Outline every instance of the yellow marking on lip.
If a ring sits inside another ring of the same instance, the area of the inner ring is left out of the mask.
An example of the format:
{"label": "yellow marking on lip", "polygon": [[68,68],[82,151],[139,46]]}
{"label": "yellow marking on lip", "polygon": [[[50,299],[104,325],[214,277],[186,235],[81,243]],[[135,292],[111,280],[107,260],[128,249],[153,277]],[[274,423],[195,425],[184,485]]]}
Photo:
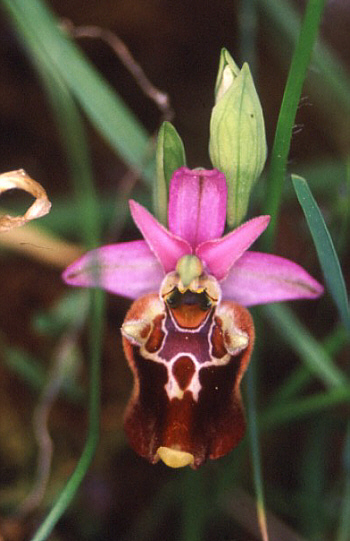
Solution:
{"label": "yellow marking on lip", "polygon": [[194,464],[194,456],[190,453],[176,449],[168,447],[162,446],[157,449],[157,454],[159,457],[168,467],[177,468],[183,467]]}

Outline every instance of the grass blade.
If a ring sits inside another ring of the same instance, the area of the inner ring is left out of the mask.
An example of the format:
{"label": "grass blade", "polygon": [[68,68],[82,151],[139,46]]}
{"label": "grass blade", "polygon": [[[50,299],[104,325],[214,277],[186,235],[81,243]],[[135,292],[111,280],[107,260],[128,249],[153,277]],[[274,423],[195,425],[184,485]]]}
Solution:
{"label": "grass blade", "polygon": [[[316,42],[312,55],[312,65],[313,69],[308,74],[307,83],[311,98],[320,108],[326,108],[329,103],[336,104],[336,108],[346,113],[350,113],[350,77],[345,66],[338,57],[327,44],[318,39]],[[281,46],[274,51],[278,55],[283,51],[288,53],[288,57],[291,48],[297,41],[300,31],[300,16],[295,4],[287,0],[256,0],[260,7],[261,15],[268,18],[268,22],[265,26],[266,30],[270,33],[274,43],[278,41]],[[283,61],[285,66],[286,56],[283,53]]]}
{"label": "grass blade", "polygon": [[102,342],[102,332],[104,320],[105,293],[99,290],[93,290],[91,293],[91,320],[89,338],[90,336],[90,372],[89,379],[90,383],[89,404],[89,426],[87,439],[82,454],[72,475],[58,497],[51,510],[41,524],[31,541],[45,541],[52,531],[56,524],[68,507],[73,499],[93,459],[99,439],[100,415],[100,358]]}
{"label": "grass blade", "polygon": [[327,387],[341,386],[347,384],[347,378],[337,366],[333,363],[332,359],[321,345],[312,336],[309,332],[295,316],[288,306],[280,304],[276,304],[262,307],[262,312],[266,318],[280,335],[298,354],[307,367],[324,382]]}
{"label": "grass blade", "polygon": [[[282,383],[270,400],[270,406],[275,405],[289,401],[299,394],[309,385],[312,380],[313,375],[309,368],[308,368],[306,364],[297,366],[294,370]],[[323,348],[328,355],[331,356],[337,355],[346,345],[347,339],[347,333],[343,326],[336,327],[323,341],[322,344]]]}
{"label": "grass blade", "polygon": [[39,0],[2,0],[2,3],[30,54],[33,54],[34,47],[41,49],[47,56],[54,70],[65,82],[93,124],[130,167],[141,171],[146,178],[152,179],[154,175],[154,159],[145,166],[149,150],[149,138],[147,133],[130,110],[125,105],[117,94],[107,82],[94,68],[79,49],[59,27],[59,21],[44,3]]}
{"label": "grass blade", "polygon": [[326,0],[308,0],[305,15],[301,27],[299,38],[293,56],[284,93],[278,120],[272,152],[268,178],[268,186],[263,214],[271,214],[271,221],[269,227],[264,236],[265,249],[271,248],[275,232],[285,175],[293,126],[304,81],[323,12]]}
{"label": "grass blade", "polygon": [[259,418],[259,426],[261,430],[267,430],[290,422],[297,421],[305,417],[317,414],[327,409],[343,403],[350,403],[350,385],[333,388],[326,392],[322,392],[274,406],[268,407],[264,410]]}
{"label": "grass blade", "polygon": [[325,279],[345,327],[350,331],[350,319],[349,306],[345,283],[338,258],[330,235],[318,206],[305,180],[301,177],[292,174],[293,185],[299,201],[304,213],[316,248]]}

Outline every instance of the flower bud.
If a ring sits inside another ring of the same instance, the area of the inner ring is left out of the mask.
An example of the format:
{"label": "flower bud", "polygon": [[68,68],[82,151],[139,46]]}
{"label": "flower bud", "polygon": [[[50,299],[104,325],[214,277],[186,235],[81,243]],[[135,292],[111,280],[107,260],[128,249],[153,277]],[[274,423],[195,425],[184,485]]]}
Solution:
{"label": "flower bud", "polygon": [[212,110],[210,125],[210,131],[209,152],[212,164],[226,176],[228,188],[227,222],[230,227],[238,226],[243,220],[247,210],[251,190],[255,182],[261,173],[265,163],[267,151],[264,122],[262,110],[248,64],[244,64],[240,71],[227,51],[223,49],[221,54],[218,75],[215,90],[215,105]]}
{"label": "flower bud", "polygon": [[156,154],[156,182],[153,183],[153,204],[156,217],[163,225],[167,226],[167,209],[168,189],[170,180],[175,170],[185,165],[186,161],[184,146],[182,141],[178,133],[174,127],[170,122],[166,121],[162,124],[158,134]]}

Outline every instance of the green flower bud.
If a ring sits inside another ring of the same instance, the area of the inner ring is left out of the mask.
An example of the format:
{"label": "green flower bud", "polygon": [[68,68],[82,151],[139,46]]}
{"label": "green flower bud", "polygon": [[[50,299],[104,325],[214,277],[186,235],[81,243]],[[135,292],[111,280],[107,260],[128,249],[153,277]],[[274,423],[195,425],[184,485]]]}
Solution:
{"label": "green flower bud", "polygon": [[174,171],[186,164],[185,152],[183,143],[178,133],[174,127],[170,122],[166,121],[162,124],[158,134],[156,154],[156,182],[153,183],[153,205],[155,214],[158,219],[163,225],[167,226],[167,212],[168,190],[170,180]]}
{"label": "green flower bud", "polygon": [[247,211],[250,193],[265,164],[267,151],[264,122],[262,110],[248,64],[244,64],[240,71],[228,52],[224,48],[221,53],[219,69],[215,89],[215,105],[212,110],[210,125],[210,131],[209,152],[212,163],[218,170],[225,174],[228,187],[227,220],[229,227],[234,227],[240,224],[243,220]]}

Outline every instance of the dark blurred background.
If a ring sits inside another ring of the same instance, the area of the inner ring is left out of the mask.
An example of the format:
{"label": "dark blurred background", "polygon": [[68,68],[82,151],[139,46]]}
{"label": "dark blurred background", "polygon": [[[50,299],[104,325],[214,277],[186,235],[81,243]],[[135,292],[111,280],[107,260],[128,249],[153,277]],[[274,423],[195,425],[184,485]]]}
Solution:
{"label": "dark blurred background", "polygon": [[[49,2],[59,17],[72,21],[76,25],[98,25],[114,32],[123,40],[153,83],[169,94],[175,113],[174,123],[184,140],[190,166],[209,166],[207,151],[210,112],[213,104],[213,90],[221,47],[225,46],[240,65],[243,61],[241,47],[240,3],[230,0],[208,3],[196,0],[189,4],[184,1],[151,0],[82,2],[57,0]],[[21,164],[36,178],[43,179],[47,188],[59,189],[65,181],[64,158],[61,154],[56,132],[45,98],[33,70],[4,16],[1,21],[1,78],[0,82],[1,102],[1,171],[9,170]],[[289,65],[288,56],[292,50],[291,43],[284,39],[272,18],[262,7],[258,12],[256,32],[256,61],[255,78],[265,115],[268,143],[270,149]],[[334,115],[317,107],[307,90],[298,113],[297,124],[304,126],[293,139],[291,159],[299,161],[347,152],[350,140],[340,140],[336,114],[337,104],[333,103]],[[99,40],[81,39],[79,44],[96,66],[117,90],[129,106],[151,133],[158,129],[161,115],[154,104],[143,95],[130,75],[110,49]],[[350,9],[347,0],[330,0],[327,5],[321,29],[322,35],[346,67],[350,60],[350,38],[348,30],[350,19]],[[117,182],[120,169],[117,159],[94,133],[91,139],[98,182]]]}
{"label": "dark blurred background", "polygon": [[[226,47],[240,66],[245,59],[242,55],[242,34],[249,33],[250,22],[242,22],[242,4],[234,0],[205,1],[137,0],[50,0],[49,4],[58,16],[77,25],[97,25],[113,31],[123,40],[152,82],[169,95],[175,114],[173,122],[184,140],[189,167],[210,166],[207,149],[213,91],[221,46]],[[102,441],[94,464],[73,507],[61,522],[53,539],[70,540],[141,539],[140,534],[130,534],[134,525],[157,523],[158,501],[147,516],[148,504],[168,482],[174,480],[178,474],[160,465],[151,467],[125,446],[122,430],[122,415],[132,384],[132,379],[123,357],[119,329],[129,302],[123,299],[109,298],[103,362],[102,401]],[[66,159],[46,97],[34,70],[8,21],[0,12],[0,172],[23,168],[46,188],[55,209],[55,199],[65,196],[70,186]],[[55,337],[38,331],[33,326],[33,319],[40,312],[49,311],[68,289],[61,282],[59,270],[13,251],[3,251],[0,263],[0,343],[23,350],[48,362],[55,347]],[[32,415],[38,394],[5,365],[0,363],[0,504],[4,518],[13,511],[28,491],[35,471],[36,447],[32,432]],[[350,153],[349,120],[333,101],[322,95],[322,88],[306,88],[298,112],[290,156],[291,169],[324,162],[340,162]],[[255,30],[255,80],[265,116],[268,145],[271,149],[292,50],[292,45],[260,1]],[[86,409],[61,397],[51,412],[50,429],[55,445],[52,480],[41,510],[47,505],[72,470],[81,451],[86,432]],[[159,128],[162,117],[156,106],[145,96],[111,49],[100,40],[80,39],[79,45],[98,69],[117,91],[151,134]],[[346,68],[350,71],[350,4],[348,0],[328,0],[320,34]],[[113,193],[128,170],[99,135],[87,124],[96,184],[99,193]],[[277,252],[299,262],[320,277],[316,257],[307,247],[309,240],[304,241],[294,234],[293,216],[302,217],[295,201],[287,214],[281,217],[281,230],[288,235],[288,242],[279,240]],[[206,539],[213,541],[257,539],[223,517],[207,533]],[[3,541],[29,540],[29,533],[41,516],[34,513],[26,522],[3,518]],[[147,539],[178,539],[179,508],[171,507]],[[293,485],[294,465],[277,464],[267,451],[266,475],[275,481]],[[295,434],[292,428],[280,435],[280,447],[285,451]],[[312,325],[314,305],[300,311],[301,317]],[[219,466],[211,464],[206,482],[209,486]],[[88,377],[83,363],[79,377],[83,388]],[[282,369],[286,369],[296,361],[292,353]],[[270,377],[265,389],[273,388],[275,379]],[[305,2],[293,2],[301,13]],[[322,328],[313,328],[317,336],[322,335]],[[280,362],[276,348],[274,364]],[[254,506],[247,510],[254,514]]]}

